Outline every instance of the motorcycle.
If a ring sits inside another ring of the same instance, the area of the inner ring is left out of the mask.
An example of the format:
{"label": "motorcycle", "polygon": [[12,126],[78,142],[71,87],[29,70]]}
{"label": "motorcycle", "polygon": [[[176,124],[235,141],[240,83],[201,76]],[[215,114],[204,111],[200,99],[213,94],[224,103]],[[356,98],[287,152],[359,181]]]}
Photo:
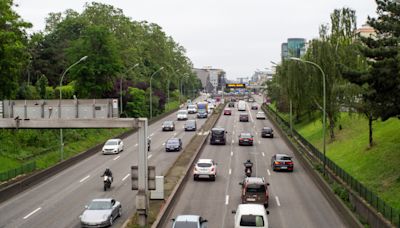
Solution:
{"label": "motorcycle", "polygon": [[107,189],[107,188],[109,189],[111,188],[112,178],[110,176],[104,175],[103,179],[104,185],[104,191],[108,190]]}
{"label": "motorcycle", "polygon": [[147,150],[150,151],[151,138],[148,138],[147,143]]}

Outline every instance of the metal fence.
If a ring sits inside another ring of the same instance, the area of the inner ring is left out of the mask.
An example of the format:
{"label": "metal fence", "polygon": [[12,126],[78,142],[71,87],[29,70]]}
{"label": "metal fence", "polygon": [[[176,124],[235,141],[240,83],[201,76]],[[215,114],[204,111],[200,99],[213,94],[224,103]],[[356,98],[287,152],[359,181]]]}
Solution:
{"label": "metal fence", "polygon": [[[326,158],[326,165],[333,173],[339,177],[354,191],[380,213],[395,226],[400,227],[400,213],[395,209],[389,205],[357,180],[340,167],[334,162],[327,157]],[[293,129],[293,136],[295,137],[312,152],[314,156],[318,158],[322,163],[324,159],[324,155],[301,135],[297,131]],[[284,119],[276,112],[271,108],[269,106],[265,106],[268,111],[274,115],[276,120],[281,127],[286,133],[286,134],[290,134],[290,126],[288,122]]]}
{"label": "metal fence", "polygon": [[7,171],[0,173],[0,182],[6,181],[11,179],[19,175],[30,172],[34,171],[36,168],[36,163],[34,160],[33,162],[27,163],[17,168],[11,169]]}

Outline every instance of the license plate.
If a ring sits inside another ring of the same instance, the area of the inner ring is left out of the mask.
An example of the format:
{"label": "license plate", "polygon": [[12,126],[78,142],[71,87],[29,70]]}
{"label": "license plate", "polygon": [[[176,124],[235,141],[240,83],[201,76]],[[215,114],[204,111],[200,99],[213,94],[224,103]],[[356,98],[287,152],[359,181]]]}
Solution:
{"label": "license plate", "polygon": [[219,142],[221,140],[216,140],[214,141]]}
{"label": "license plate", "polygon": [[200,178],[208,178],[210,176],[208,175],[199,175]]}
{"label": "license plate", "polygon": [[247,198],[246,201],[254,202],[256,199],[252,198]]}
{"label": "license plate", "polygon": [[287,169],[287,167],[286,166],[282,166],[281,169]]}

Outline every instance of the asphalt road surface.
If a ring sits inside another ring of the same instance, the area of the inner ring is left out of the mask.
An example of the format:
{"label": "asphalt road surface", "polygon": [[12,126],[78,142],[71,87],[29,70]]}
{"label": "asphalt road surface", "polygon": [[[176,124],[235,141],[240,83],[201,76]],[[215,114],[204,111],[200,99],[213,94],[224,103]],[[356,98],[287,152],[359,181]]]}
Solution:
{"label": "asphalt road surface", "polygon": [[[122,217],[115,220],[113,227],[118,227],[135,212],[135,199],[136,191],[131,191],[130,166],[137,163],[137,159],[138,141],[136,133],[124,139],[125,150],[117,155],[102,155],[101,150],[95,155],[82,161],[24,192],[0,204],[0,228],[11,227],[24,227],[28,228],[45,227],[80,227],[79,216],[83,211],[85,206],[94,198],[114,198],[122,203]],[[176,121],[176,129],[172,132],[162,132],[161,129],[162,122],[166,120],[176,120],[176,112],[149,126],[149,134],[152,140],[151,145],[151,150],[148,155],[149,165],[156,165],[156,175],[164,175],[168,169],[173,163],[181,152],[165,152],[164,144],[168,138],[177,137],[182,139],[184,148],[196,132],[185,132],[183,126],[185,121]],[[104,171],[107,167],[112,170],[114,179],[110,190],[103,192],[103,184],[101,176]],[[197,125],[198,129],[203,125],[206,119],[197,119]],[[196,118],[196,114],[190,114],[189,119]]]}
{"label": "asphalt road surface", "polygon": [[[257,110],[251,110],[248,103],[246,112],[250,113],[250,122],[239,122],[239,112],[236,106],[232,110],[232,116],[221,116],[217,125],[225,128],[228,132],[227,145],[206,145],[199,158],[209,158],[218,163],[216,181],[195,181],[190,177],[170,216],[170,219],[182,214],[197,214],[208,220],[208,228],[222,228],[234,226],[234,215],[231,210],[235,210],[240,202],[241,187],[239,183],[244,179],[244,163],[248,158],[254,163],[253,170],[253,176],[264,177],[269,184],[269,226],[278,228],[291,227],[304,227],[311,228],[332,227],[336,228],[345,227],[345,224],[305,171],[289,148],[278,133],[278,131],[274,131],[274,138],[261,138],[261,129],[265,126],[273,127],[269,120],[256,120]],[[284,153],[294,156],[295,172],[275,172],[271,170],[270,160],[274,153]],[[255,142],[254,146],[238,146],[238,135],[242,132],[251,132],[254,136]],[[173,224],[169,222],[165,227],[169,227]],[[260,98],[256,99],[261,102]]]}

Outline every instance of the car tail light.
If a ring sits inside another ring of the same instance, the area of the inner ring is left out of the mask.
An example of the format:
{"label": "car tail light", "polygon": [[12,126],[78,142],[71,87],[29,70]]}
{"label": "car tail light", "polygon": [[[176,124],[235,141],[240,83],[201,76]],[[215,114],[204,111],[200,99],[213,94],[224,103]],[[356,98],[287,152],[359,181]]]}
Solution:
{"label": "car tail light", "polygon": [[214,166],[213,168],[212,166],[211,172],[214,172],[215,170]]}
{"label": "car tail light", "polygon": [[239,138],[240,141],[244,140],[242,139],[244,138]]}
{"label": "car tail light", "polygon": [[293,165],[293,162],[291,160],[290,162],[286,162],[287,165]]}
{"label": "car tail light", "polygon": [[197,171],[197,167],[194,167],[194,171]]}
{"label": "car tail light", "polygon": [[275,161],[276,166],[277,165],[281,164],[281,162],[277,161]]}
{"label": "car tail light", "polygon": [[253,141],[253,138],[249,138],[250,141]]}

